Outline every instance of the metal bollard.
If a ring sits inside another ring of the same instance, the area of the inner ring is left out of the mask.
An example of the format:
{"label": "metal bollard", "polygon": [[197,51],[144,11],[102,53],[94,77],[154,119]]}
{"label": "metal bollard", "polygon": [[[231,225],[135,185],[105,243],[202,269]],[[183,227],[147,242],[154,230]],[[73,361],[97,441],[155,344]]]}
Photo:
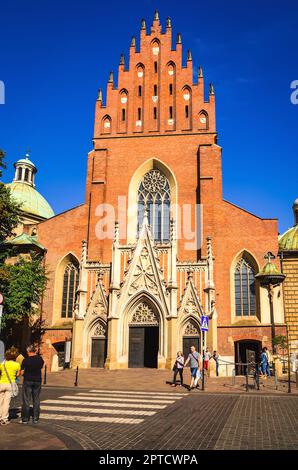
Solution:
{"label": "metal bollard", "polygon": [[236,377],[235,368],[233,368],[232,373],[232,385],[234,386],[236,382]]}
{"label": "metal bollard", "polygon": [[205,371],[203,366],[202,371],[202,391],[206,390],[205,389]]}
{"label": "metal bollard", "polygon": [[277,373],[275,365],[275,362],[273,365],[274,376],[275,388],[277,391],[278,389],[278,380]]}
{"label": "metal bollard", "polygon": [[74,386],[78,386],[78,379],[79,367],[77,366],[76,370],[76,374],[75,379]]}
{"label": "metal bollard", "polygon": [[44,377],[43,384],[46,385],[47,381],[47,367],[45,364],[44,373]]}
{"label": "metal bollard", "polygon": [[296,388],[298,388],[298,368],[296,371]]}
{"label": "metal bollard", "polygon": [[257,363],[256,366],[256,378],[257,390],[260,390],[260,383],[259,368]]}
{"label": "metal bollard", "polygon": [[248,366],[246,369],[246,392],[250,391],[249,390],[248,385]]}

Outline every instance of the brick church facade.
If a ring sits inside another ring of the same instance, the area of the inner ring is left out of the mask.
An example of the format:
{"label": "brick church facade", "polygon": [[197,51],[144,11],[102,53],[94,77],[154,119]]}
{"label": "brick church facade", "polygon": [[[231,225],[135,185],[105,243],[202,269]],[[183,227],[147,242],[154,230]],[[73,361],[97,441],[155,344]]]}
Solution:
{"label": "brick church facade", "polygon": [[[156,11],[149,33],[143,19],[140,34],[140,48],[132,38],[128,66],[121,54],[117,83],[112,72],[109,77],[105,102],[100,90],[95,107],[93,149],[89,151],[85,203],[38,224],[38,241],[47,248],[46,261],[50,280],[42,305],[46,331],[43,340],[43,353],[50,365],[55,353],[63,351],[66,340],[71,340],[71,366],[116,368],[139,367],[171,368],[178,349],[186,352],[192,343],[202,350],[201,314],[209,315],[209,331],[206,336],[206,344],[210,350],[217,350],[223,360],[245,362],[247,350],[257,352],[263,344],[271,348],[271,325],[268,293],[253,277],[261,270],[266,252],[278,253],[277,219],[262,219],[222,198],[222,179],[221,148],[218,144],[215,115],[215,93],[212,84],[206,89],[201,66],[195,83],[192,56],[188,50],[186,64],[182,64],[182,41],[179,33],[173,50],[171,23],[169,19],[163,31]],[[276,286],[274,294],[274,309],[276,334],[285,332],[281,288]]]}

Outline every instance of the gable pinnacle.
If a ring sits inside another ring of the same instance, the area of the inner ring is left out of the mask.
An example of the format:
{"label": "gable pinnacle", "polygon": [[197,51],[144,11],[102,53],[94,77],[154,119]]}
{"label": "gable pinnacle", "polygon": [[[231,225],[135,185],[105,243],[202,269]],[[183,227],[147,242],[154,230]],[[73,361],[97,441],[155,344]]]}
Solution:
{"label": "gable pinnacle", "polygon": [[192,61],[192,55],[190,50],[188,50],[187,53],[187,59],[188,61]]}
{"label": "gable pinnacle", "polygon": [[131,43],[131,47],[135,47],[136,45],[136,40],[135,36],[132,36]]}
{"label": "gable pinnacle", "polygon": [[113,83],[114,81],[114,75],[112,70],[109,75],[109,78],[108,83]]}
{"label": "gable pinnacle", "polygon": [[102,101],[102,91],[101,87],[98,91],[98,100],[101,101]]}
{"label": "gable pinnacle", "polygon": [[171,20],[169,16],[167,19],[167,23],[166,24],[167,28],[171,28]]}
{"label": "gable pinnacle", "polygon": [[154,15],[154,20],[156,20],[154,21],[159,20],[159,14],[157,9],[156,8]]}
{"label": "gable pinnacle", "polygon": [[181,33],[178,33],[177,35],[177,39],[176,43],[179,44],[183,43],[182,42],[182,40]]}
{"label": "gable pinnacle", "polygon": [[215,94],[214,87],[212,83],[210,83],[209,89],[209,93],[210,95],[214,95]]}
{"label": "gable pinnacle", "polygon": [[198,71],[198,76],[199,78],[203,78],[203,70],[201,65],[200,64]]}
{"label": "gable pinnacle", "polygon": [[120,60],[120,65],[124,65],[125,61],[124,60],[124,53],[121,53]]}
{"label": "gable pinnacle", "polygon": [[145,19],[142,19],[141,22],[141,29],[146,29],[146,23]]}

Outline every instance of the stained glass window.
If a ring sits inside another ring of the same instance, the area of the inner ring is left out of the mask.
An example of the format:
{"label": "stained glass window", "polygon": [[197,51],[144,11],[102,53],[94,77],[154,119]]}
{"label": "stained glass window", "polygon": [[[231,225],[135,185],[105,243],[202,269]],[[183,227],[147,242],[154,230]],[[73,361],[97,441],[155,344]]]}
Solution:
{"label": "stained glass window", "polygon": [[169,241],[170,237],[170,187],[167,178],[158,170],[154,169],[145,174],[139,187],[138,194],[138,234],[141,228],[143,220],[145,207],[146,207],[148,213],[148,217],[152,235],[155,241],[164,242]]}
{"label": "stained glass window", "polygon": [[235,298],[236,316],[247,316],[256,315],[256,307],[255,284],[255,275],[254,270],[250,263],[244,258],[241,258],[238,262],[236,266],[234,274],[235,292]]}
{"label": "stained glass window", "polygon": [[78,287],[79,277],[79,272],[78,268],[73,263],[69,263],[66,267],[64,272],[63,281],[62,307],[61,312],[61,318],[72,318],[73,316],[74,305],[75,301],[75,297],[76,291]]}

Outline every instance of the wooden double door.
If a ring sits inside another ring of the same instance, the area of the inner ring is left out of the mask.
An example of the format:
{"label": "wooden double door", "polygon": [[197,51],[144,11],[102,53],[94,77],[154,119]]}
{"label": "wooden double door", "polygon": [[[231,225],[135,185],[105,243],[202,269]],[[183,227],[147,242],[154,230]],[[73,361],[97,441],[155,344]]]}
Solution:
{"label": "wooden double door", "polygon": [[200,337],[198,336],[191,337],[189,336],[184,336],[183,339],[183,355],[185,359],[185,361],[190,353],[190,349],[192,345],[193,346],[196,348],[196,351],[200,352]]}
{"label": "wooden double door", "polygon": [[92,339],[91,350],[91,367],[94,368],[103,368],[105,363],[107,352],[107,343],[106,338],[94,338]]}
{"label": "wooden double door", "polygon": [[152,368],[157,368],[158,366],[159,333],[159,326],[129,326],[129,359],[128,364],[129,368],[141,368],[145,367]]}

